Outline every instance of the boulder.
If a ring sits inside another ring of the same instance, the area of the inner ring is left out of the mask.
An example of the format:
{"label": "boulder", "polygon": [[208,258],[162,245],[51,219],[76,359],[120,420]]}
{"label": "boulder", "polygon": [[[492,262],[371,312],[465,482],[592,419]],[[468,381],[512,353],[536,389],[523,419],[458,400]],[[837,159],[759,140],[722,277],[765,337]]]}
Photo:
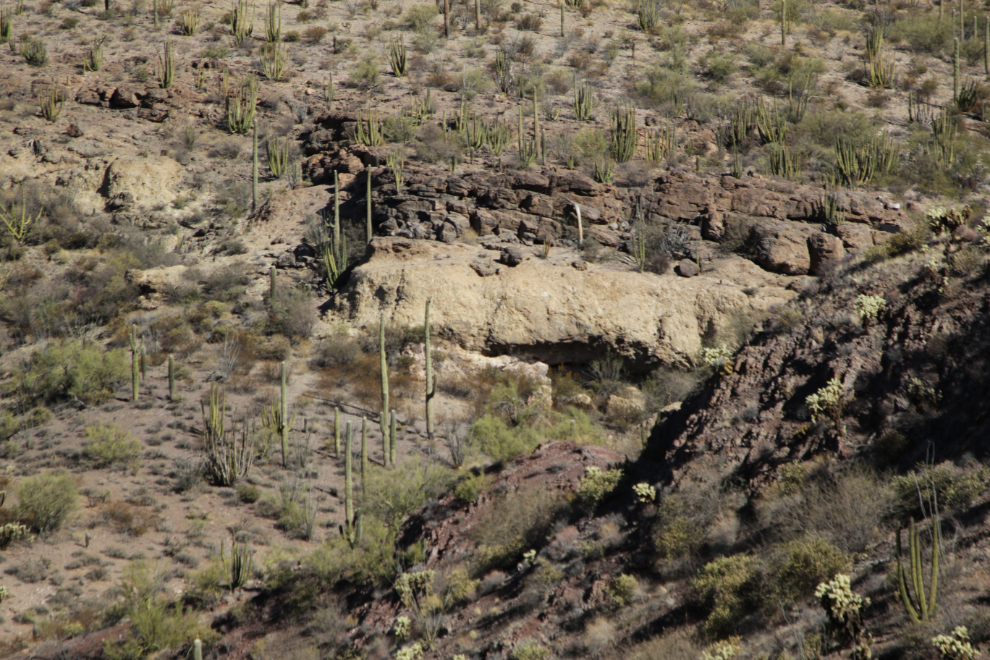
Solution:
{"label": "boulder", "polygon": [[819,231],[812,226],[801,223],[765,221],[753,226],[753,234],[756,239],[755,261],[762,267],[772,272],[790,275],[802,275],[808,272],[810,265],[810,258],[807,240],[810,234]]}
{"label": "boulder", "polygon": [[111,96],[109,104],[113,108],[123,109],[139,107],[146,93],[146,88],[142,85],[131,83],[121,85],[115,89]]}
{"label": "boulder", "polygon": [[816,233],[808,237],[807,244],[810,262],[808,272],[813,275],[822,275],[844,258],[845,250],[841,239],[833,235],[825,233]]}
{"label": "boulder", "polygon": [[688,259],[683,259],[675,266],[675,270],[679,276],[688,278],[696,276],[700,274],[700,270],[696,262]]}

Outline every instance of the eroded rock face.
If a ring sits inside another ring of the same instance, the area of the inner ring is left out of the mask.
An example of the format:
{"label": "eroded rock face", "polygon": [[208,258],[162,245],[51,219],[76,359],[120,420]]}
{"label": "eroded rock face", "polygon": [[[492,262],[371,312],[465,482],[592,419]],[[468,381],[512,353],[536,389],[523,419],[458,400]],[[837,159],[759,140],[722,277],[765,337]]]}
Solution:
{"label": "eroded rock face", "polygon": [[591,360],[610,348],[632,360],[642,370],[660,364],[688,364],[701,348],[701,336],[724,328],[742,316],[760,315],[772,305],[788,300],[794,293],[784,289],[789,279],[770,274],[748,261],[734,256],[719,262],[716,268],[689,279],[620,270],[595,263],[582,270],[574,268],[575,252],[567,250],[552,251],[548,260],[537,257],[538,248],[520,248],[521,260],[516,266],[482,277],[473,266],[487,254],[498,254],[462,244],[446,245],[430,241],[381,237],[373,241],[369,260],[354,271],[345,289],[332,301],[328,321],[342,320],[355,327],[375,327],[383,310],[389,322],[409,326],[422,325],[425,300],[432,299],[431,317],[435,333],[471,350],[531,357],[550,364]]}
{"label": "eroded rock face", "polygon": [[177,196],[175,189],[182,176],[182,165],[168,157],[122,157],[112,162],[106,171],[103,193],[110,205],[120,208],[131,206],[138,208],[148,208],[163,204],[171,203]]}

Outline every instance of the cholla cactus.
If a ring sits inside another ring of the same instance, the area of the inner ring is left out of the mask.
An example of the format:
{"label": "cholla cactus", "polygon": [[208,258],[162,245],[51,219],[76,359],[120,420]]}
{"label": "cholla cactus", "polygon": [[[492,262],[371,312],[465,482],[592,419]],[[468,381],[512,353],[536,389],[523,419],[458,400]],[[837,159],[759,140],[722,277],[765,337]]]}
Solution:
{"label": "cholla cactus", "polygon": [[414,643],[398,650],[395,655],[396,660],[421,660],[423,657],[423,648],[420,642],[414,642]]}
{"label": "cholla cactus", "polygon": [[9,597],[9,591],[7,587],[0,585],[0,604]]}
{"label": "cholla cactus", "polygon": [[864,325],[877,320],[880,314],[885,311],[887,307],[886,302],[882,297],[870,295],[859,295],[854,304],[854,310],[860,317]]}
{"label": "cholla cactus", "polygon": [[595,466],[586,467],[586,473],[579,486],[576,494],[578,502],[586,509],[590,511],[594,510],[602,500],[616,488],[623,475],[623,471],[619,469],[612,469],[605,472]]}
{"label": "cholla cactus", "polygon": [[938,635],[931,640],[939,655],[942,660],[974,660],[977,656],[977,651],[969,641],[969,635],[966,627],[959,626],[954,629],[951,635]]}
{"label": "cholla cactus", "polygon": [[727,375],[732,373],[732,365],[729,361],[733,353],[723,344],[714,348],[706,348],[701,351],[700,358],[704,365],[716,369],[720,369]]}
{"label": "cholla cactus", "polygon": [[537,552],[535,549],[530,549],[523,554],[523,562],[530,564],[534,564]]}
{"label": "cholla cactus", "polygon": [[699,660],[731,660],[737,656],[741,650],[740,637],[730,637],[730,638],[716,642],[707,647],[700,655]]}
{"label": "cholla cactus", "polygon": [[656,489],[652,486],[644,482],[633,485],[634,494],[639,502],[645,504],[655,502],[656,498]]}
{"label": "cholla cactus", "polygon": [[841,574],[835,576],[832,580],[819,584],[815,593],[827,615],[829,625],[844,642],[852,646],[852,657],[856,660],[867,660],[872,656],[870,648],[873,639],[864,629],[862,618],[864,608],[869,605],[870,600],[852,592],[850,576]]}
{"label": "cholla cactus", "polygon": [[971,207],[965,206],[961,209],[936,207],[929,210],[926,215],[926,218],[932,231],[939,235],[946,231],[951,232],[966,222],[969,218],[971,214]]}
{"label": "cholla cactus", "polygon": [[393,627],[393,633],[397,639],[404,640],[408,638],[411,633],[411,622],[409,618],[405,616],[400,616],[395,619]]}
{"label": "cholla cactus", "polygon": [[826,386],[806,398],[806,403],[810,411],[812,420],[816,422],[826,416],[830,417],[835,426],[836,431],[843,436],[841,420],[845,399],[841,381],[839,378],[832,378]]}

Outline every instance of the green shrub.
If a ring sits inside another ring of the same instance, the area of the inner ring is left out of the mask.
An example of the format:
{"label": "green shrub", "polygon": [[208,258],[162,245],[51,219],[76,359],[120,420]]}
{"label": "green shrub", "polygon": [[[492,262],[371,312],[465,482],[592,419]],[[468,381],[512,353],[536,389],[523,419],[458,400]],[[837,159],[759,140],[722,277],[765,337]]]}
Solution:
{"label": "green shrub", "polygon": [[112,398],[115,386],[130,379],[130,366],[123,350],[110,350],[105,352],[92,342],[72,342],[52,343],[35,351],[24,365],[17,370],[7,386],[7,394],[17,394],[26,406],[42,402],[55,402],[76,398],[90,405],[99,405]]}
{"label": "green shrub", "polygon": [[120,615],[126,616],[131,622],[127,637],[121,641],[115,636],[104,641],[103,654],[111,660],[128,660],[132,658],[142,658],[166,649],[179,650],[189,646],[197,638],[209,643],[217,638],[217,634],[199,623],[198,615],[190,609],[184,609],[180,602],[170,603],[162,595],[165,576],[162,567],[148,565],[143,559],[132,563],[125,569],[121,587],[126,599],[117,607]]}
{"label": "green shrub", "polygon": [[383,521],[390,532],[397,534],[400,525],[411,512],[421,507],[428,501],[437,498],[448,490],[454,478],[450,471],[438,464],[418,457],[409,457],[390,470],[372,468],[367,475],[367,483],[363,484],[364,496],[362,511],[370,513]]}
{"label": "green shrub", "polygon": [[948,50],[952,47],[954,22],[950,20],[940,20],[936,12],[921,12],[908,15],[892,23],[888,31],[888,37],[891,42],[896,43],[902,41],[908,43],[914,51],[932,54],[938,54]]}
{"label": "green shrub", "polygon": [[38,533],[45,534],[56,530],[64,523],[77,505],[77,486],[72,476],[63,471],[43,473],[23,480],[17,486],[18,504],[16,510],[17,518]]}
{"label": "green shrub", "polygon": [[140,441],[129,434],[118,423],[90,425],[86,427],[86,440],[83,446],[83,454],[99,468],[114,467],[119,465],[132,466],[138,461],[142,447]]}
{"label": "green shrub", "polygon": [[476,502],[479,495],[484,489],[486,485],[485,475],[469,473],[458,482],[454,489],[454,495],[464,502],[472,503]]}
{"label": "green shrub", "polygon": [[262,495],[259,487],[252,484],[243,483],[237,486],[237,491],[238,497],[242,502],[250,504],[258,501]]}
{"label": "green shrub", "polygon": [[771,578],[767,582],[771,587],[772,597],[767,604],[768,609],[775,610],[783,603],[785,605],[811,598],[818,584],[829,580],[839,573],[848,569],[850,565],[849,555],[820,538],[810,538],[786,543],[779,548],[770,570]]}
{"label": "green shrub", "polygon": [[439,10],[435,3],[430,2],[416,5],[408,9],[405,14],[405,21],[415,32],[422,32],[426,30],[431,26],[433,19],[439,15]]}
{"label": "green shrub", "polygon": [[469,444],[496,461],[506,461],[531,451],[539,443],[539,438],[532,429],[524,427],[511,428],[497,416],[486,414],[472,424]]}
{"label": "green shrub", "polygon": [[933,468],[894,477],[892,484],[896,501],[901,508],[908,512],[916,511],[919,506],[919,489],[921,499],[927,503],[931,501],[932,489],[933,484],[939,507],[944,510],[961,509],[968,507],[976,497],[982,493],[990,482],[990,468],[974,462],[969,464],[964,468],[960,468],[947,461]]}
{"label": "green shrub", "polygon": [[522,558],[524,552],[544,546],[552,529],[554,521],[566,514],[567,510],[564,499],[559,493],[536,489],[509,493],[503,496],[485,512],[471,532],[471,537],[478,545],[474,558],[475,562],[472,572],[475,577],[483,576],[491,570],[514,567]]}
{"label": "green shrub", "polygon": [[380,76],[377,60],[373,55],[368,55],[354,66],[350,75],[348,81],[351,86],[367,89],[377,84]]}
{"label": "green shrub", "polygon": [[[305,565],[324,585],[331,586],[344,578],[354,583],[369,582],[376,584],[393,577],[396,571],[394,535],[381,520],[371,514],[362,517],[363,534],[359,543],[353,547],[339,534],[333,535],[303,561]],[[270,588],[284,588],[290,586],[294,573],[290,571],[269,571],[266,577],[266,586]]]}
{"label": "green shrub", "polygon": [[532,640],[526,640],[521,643],[513,650],[509,656],[510,660],[548,660],[552,655],[550,649]]}
{"label": "green shrub", "polygon": [[700,58],[698,62],[700,70],[703,76],[719,84],[726,82],[736,70],[735,57],[729,52],[724,52],[713,49]]}
{"label": "green shrub", "polygon": [[758,561],[752,556],[740,554],[735,556],[721,557],[709,563],[700,570],[691,582],[710,612],[705,624],[705,629],[707,633],[716,637],[723,637],[732,633],[740,622],[750,613],[759,602],[760,571]]}

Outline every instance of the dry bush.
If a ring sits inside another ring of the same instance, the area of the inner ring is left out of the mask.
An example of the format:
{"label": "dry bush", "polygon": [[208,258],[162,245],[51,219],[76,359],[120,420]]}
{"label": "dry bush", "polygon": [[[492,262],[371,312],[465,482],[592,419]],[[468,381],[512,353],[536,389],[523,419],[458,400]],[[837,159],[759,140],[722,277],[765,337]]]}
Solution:
{"label": "dry bush", "polygon": [[632,648],[630,656],[631,660],[653,660],[660,658],[667,660],[697,660],[701,652],[702,648],[697,642],[690,629],[679,629],[661,636],[655,637]]}
{"label": "dry bush", "polygon": [[363,407],[381,406],[381,393],[380,360],[378,355],[363,354],[347,365],[330,365],[321,370],[318,387],[322,392],[331,393],[337,390],[349,389]]}
{"label": "dry bush", "polygon": [[820,537],[843,551],[853,553],[861,552],[875,540],[876,531],[892,509],[891,488],[866,469],[851,469],[840,472],[826,462],[807,464],[796,471],[786,487],[778,485],[771,489],[759,503],[757,509],[761,523],[772,538],[789,541],[808,533]]}
{"label": "dry bush", "polygon": [[475,554],[476,563],[472,571],[477,578],[493,569],[514,567],[527,549],[540,549],[552,533],[554,522],[564,516],[568,510],[562,494],[539,489],[517,491],[496,499],[480,517],[470,536],[479,545]]}
{"label": "dry bush", "polygon": [[104,522],[114,528],[117,532],[126,534],[133,537],[138,537],[155,528],[161,521],[161,515],[151,507],[145,506],[139,506],[125,502],[109,502],[103,505],[101,512],[101,517]]}

